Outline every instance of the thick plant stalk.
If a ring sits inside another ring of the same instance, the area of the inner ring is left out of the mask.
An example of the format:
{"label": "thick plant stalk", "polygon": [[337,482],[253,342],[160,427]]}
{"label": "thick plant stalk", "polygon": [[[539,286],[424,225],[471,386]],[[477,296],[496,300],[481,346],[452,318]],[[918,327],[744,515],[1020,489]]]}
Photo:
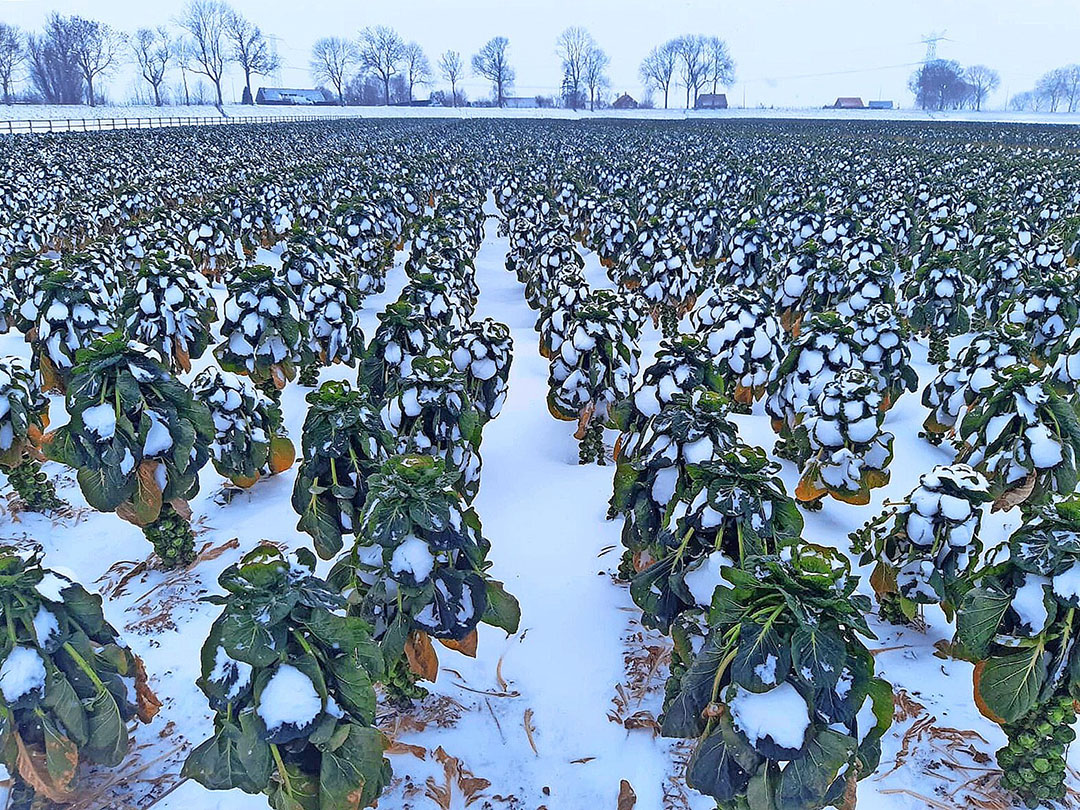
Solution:
{"label": "thick plant stalk", "polygon": [[158,519],[144,528],[144,534],[152,544],[166,570],[189,564],[195,560],[194,535],[188,521],[175,510],[170,503],[163,506]]}
{"label": "thick plant stalk", "polygon": [[595,461],[600,466],[606,465],[603,437],[603,426],[600,422],[594,421],[589,424],[579,445],[579,465],[587,465]]}
{"label": "thick plant stalk", "polygon": [[8,472],[9,482],[24,504],[26,509],[33,512],[43,512],[61,508],[67,504],[56,495],[55,485],[42,470],[40,462],[30,457],[24,457],[23,461]]}
{"label": "thick plant stalk", "polygon": [[679,329],[679,316],[674,306],[670,304],[665,304],[661,306],[660,318],[660,322],[663,338],[672,339],[678,335]]}
{"label": "thick plant stalk", "polygon": [[949,343],[948,336],[944,330],[937,329],[933,332],[930,338],[928,361],[932,364],[936,365],[940,368],[944,366],[949,360]]}

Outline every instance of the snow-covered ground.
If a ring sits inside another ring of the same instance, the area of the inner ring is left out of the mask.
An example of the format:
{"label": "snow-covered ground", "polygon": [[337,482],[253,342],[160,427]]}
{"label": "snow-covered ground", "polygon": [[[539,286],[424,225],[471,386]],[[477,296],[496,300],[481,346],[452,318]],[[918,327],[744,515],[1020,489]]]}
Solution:
{"label": "snow-covered ground", "polygon": [[[545,404],[547,373],[520,284],[502,266],[507,246],[491,219],[476,264],[481,293],[477,316],[497,318],[511,326],[516,348],[504,412],[484,430],[482,488],[475,504],[491,544],[492,573],[521,601],[522,624],[515,637],[482,625],[476,660],[439,648],[442,670],[429,698],[412,715],[385,722],[396,744],[390,752],[396,780],[378,805],[384,810],[465,809],[469,789],[483,795],[475,808],[615,808],[622,779],[633,785],[639,810],[712,809],[714,803],[686,788],[680,773],[688,748],[654,736],[649,723],[660,711],[667,644],[659,635],[641,630],[627,589],[612,580],[620,555],[619,524],[604,520],[613,467],[578,466],[572,425],[552,419]],[[307,545],[289,501],[296,469],[266,481],[222,507],[213,499],[221,483],[210,464],[202,472],[202,493],[191,503],[205,557],[188,571],[171,574],[133,568],[151,551],[140,530],[109,514],[89,511],[70,474],[50,463],[48,473],[62,477],[61,495],[77,508],[75,517],[54,520],[26,513],[0,514],[0,538],[34,538],[46,547],[46,565],[69,568],[83,583],[106,592],[106,614],[145,662],[164,707],[152,725],[138,729],[140,747],[123,776],[133,796],[167,794],[153,805],[161,810],[244,810],[267,807],[263,796],[208,792],[194,782],[176,784],[185,746],[209,735],[211,713],[195,682],[199,674],[199,649],[217,610],[197,600],[217,590],[217,574],[264,538],[293,547]],[[886,737],[880,773],[859,784],[859,806],[873,810],[908,810],[965,805],[948,794],[961,784],[985,775],[1004,736],[973,706],[970,664],[936,657],[934,643],[951,635],[941,613],[930,611],[926,633],[875,625],[877,671],[901,690],[901,718]],[[872,506],[856,507],[829,500],[821,512],[806,514],[806,540],[848,549],[847,534],[877,512],[884,500],[903,497],[934,464],[951,461],[949,454],[916,438],[924,413],[917,395],[905,395],[889,413],[884,427],[897,435],[891,485],[875,491]],[[400,253],[384,294],[365,301],[364,335],[373,335],[377,312],[396,297],[405,279]],[[286,425],[298,445],[308,390],[293,383],[282,394]],[[744,440],[770,448],[775,438],[759,403],[753,415],[735,417]],[[993,516],[983,531],[988,546],[1018,518]],[[27,347],[15,333],[0,338],[0,352],[27,356]],[[586,256],[590,285],[609,286],[595,256]],[[643,342],[642,366],[648,365],[660,337],[650,328]],[[924,381],[930,378],[925,346],[915,346],[916,364]],[[53,398],[53,425],[65,420],[62,399]],[[785,462],[783,478],[793,490],[797,471]],[[338,366],[322,379],[350,377],[354,372]],[[448,785],[451,804],[434,798]],[[204,357],[187,379],[212,362]]]}
{"label": "snow-covered ground", "polygon": [[46,122],[52,122],[52,129],[60,131],[70,130],[128,128],[156,125],[159,119],[181,119],[173,124],[219,123],[240,118],[354,117],[360,118],[507,118],[581,120],[608,118],[644,120],[685,120],[778,119],[878,121],[939,121],[1075,125],[1080,124],[1080,113],[1017,112],[1000,110],[931,112],[914,109],[875,110],[842,110],[815,108],[734,108],[725,110],[703,111],[676,109],[575,111],[563,109],[506,109],[478,107],[461,108],[423,107],[253,106],[230,104],[223,107],[224,115],[213,105],[155,107],[151,106],[21,105],[0,105],[0,133],[47,130]]}

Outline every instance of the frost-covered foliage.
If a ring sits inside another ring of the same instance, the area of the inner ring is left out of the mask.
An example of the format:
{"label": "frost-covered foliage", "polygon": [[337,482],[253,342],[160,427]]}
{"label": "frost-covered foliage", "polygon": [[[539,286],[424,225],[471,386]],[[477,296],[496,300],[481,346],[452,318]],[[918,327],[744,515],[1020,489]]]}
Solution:
{"label": "frost-covered foliage", "polygon": [[346,382],[324,382],[321,387],[307,396],[308,409],[302,432],[302,458],[292,496],[293,509],[301,516],[297,529],[311,535],[317,555],[325,559],[332,558],[343,546],[343,536],[353,534],[359,524],[358,516],[367,496],[367,479],[387,459],[392,439],[384,430],[377,407],[373,405],[365,388],[354,389]]}
{"label": "frost-covered foliage", "polygon": [[393,224],[378,206],[366,199],[349,203],[334,214],[334,228],[347,247],[352,264],[356,292],[362,296],[382,293],[385,289],[386,273],[393,262],[395,237]]}
{"label": "frost-covered foliage", "polygon": [[1008,560],[984,569],[978,585],[965,596],[957,616],[957,637],[966,655],[976,662],[974,673],[975,703],[986,717],[1003,726],[1009,743],[996,754],[1003,772],[1002,785],[1015,792],[1028,808],[1061,800],[1065,794],[1066,747],[1075,739],[1075,696],[1080,685],[1075,664],[1080,592],[1080,504],[1075,497],[1034,508],[1008,541]]}
{"label": "frost-covered foliage", "polygon": [[613,420],[620,433],[619,446],[629,448],[651,418],[658,414],[679,395],[686,395],[700,388],[719,393],[723,390],[722,383],[708,359],[701,339],[693,335],[680,335],[673,339],[663,339],[651,365],[644,370],[641,383],[631,396],[618,402],[613,412]]}
{"label": "frost-covered foliage", "polygon": [[778,449],[790,455],[796,448],[787,446],[794,430],[811,411],[826,384],[846,369],[862,369],[861,348],[855,339],[855,330],[851,323],[834,313],[824,313],[814,316],[805,323],[769,383],[765,410],[771,418],[773,429],[780,435],[783,445]]}
{"label": "frost-covered foliage", "polygon": [[280,255],[282,276],[291,288],[297,300],[302,301],[307,290],[316,284],[333,279],[346,280],[349,260],[346,250],[334,233],[329,231],[296,231],[290,235]]}
{"label": "frost-covered foliage", "polygon": [[690,317],[698,334],[702,334],[708,353],[725,388],[735,402],[743,406],[749,406],[764,395],[774,372],[779,366],[786,352],[785,338],[780,321],[758,293],[748,289],[727,287],[711,295]]}
{"label": "frost-covered foliage", "polygon": [[664,233],[642,242],[641,234],[632,254],[635,264],[634,276],[640,281],[637,291],[651,314],[655,325],[662,325],[664,336],[670,338],[678,332],[678,320],[693,306],[701,284],[701,271],[693,264],[682,242],[671,233]]}
{"label": "frost-covered foliage", "polygon": [[327,276],[323,281],[309,285],[300,302],[301,313],[307,325],[308,351],[323,366],[339,363],[353,367],[364,352],[364,336],[358,322],[360,306],[360,301],[347,282],[338,278]]}
{"label": "frost-covered foliage", "polygon": [[770,237],[763,224],[755,218],[750,218],[739,223],[733,227],[726,247],[726,257],[717,268],[715,281],[719,284],[730,284],[753,288],[761,286],[768,278],[773,269],[773,259],[770,249]]}
{"label": "frost-covered foliage", "polygon": [[721,568],[725,583],[717,591],[708,615],[709,633],[688,669],[682,674],[665,704],[661,733],[670,737],[699,738],[685,773],[688,785],[716,799],[723,806],[746,806],[750,796],[761,810],[808,810],[841,805],[856,780],[872,774],[880,758],[880,740],[891,724],[893,708],[892,687],[874,676],[874,659],[860,637],[873,637],[863,618],[870,606],[868,598],[856,593],[858,577],[851,575],[849,561],[834,551],[806,544],[781,557],[762,557],[749,563],[746,570],[731,566]]}
{"label": "frost-covered foliage", "polygon": [[242,261],[243,254],[238,252],[234,227],[231,217],[226,214],[213,211],[208,211],[194,220],[187,234],[188,251],[197,268],[209,277],[218,280],[225,278],[238,268]]}
{"label": "frost-covered foliage", "polygon": [[989,479],[995,499],[995,509],[1009,509],[1027,501],[1040,502],[1054,493],[1066,495],[1075,491],[1078,481],[1077,465],[1080,460],[1080,426],[1073,405],[1054,390],[1043,373],[1024,365],[1016,365],[993,373],[992,383],[971,401],[962,413],[958,433],[954,441],[957,451],[957,460],[974,466]]}
{"label": "frost-covered foliage", "polygon": [[381,400],[394,392],[402,379],[412,373],[413,362],[419,358],[443,355],[446,337],[411,309],[407,302],[397,301],[387,306],[378,316],[380,323],[365,352],[360,372],[360,381],[370,392],[373,400]]}
{"label": "frost-covered foliage", "polygon": [[932,344],[929,362],[941,364],[948,360],[948,337],[961,334],[970,328],[969,300],[973,291],[971,282],[958,254],[950,252],[935,253],[918,267],[904,285],[904,293],[909,305],[909,320],[913,329],[919,334],[930,336]]}
{"label": "frost-covered foliage", "polygon": [[429,273],[414,275],[403,289],[399,297],[400,301],[407,302],[411,311],[438,330],[456,334],[468,323],[472,316],[475,302],[451,290]]}
{"label": "frost-covered foliage", "polygon": [[174,373],[191,371],[191,360],[200,358],[208,347],[211,337],[211,324],[217,320],[217,307],[205,277],[196,271],[191,261],[185,257],[169,257],[162,253],[154,253],[142,261],[133,281],[125,292],[121,304],[119,317],[127,337],[155,349]]}
{"label": "frost-covered foliage", "polygon": [[450,356],[455,368],[465,375],[468,396],[486,421],[498,416],[506,400],[509,386],[508,382],[513,353],[513,342],[509,327],[488,317],[480,321],[472,321],[456,334]]}
{"label": "frost-covered foliage", "polygon": [[39,372],[43,390],[63,392],[70,379],[78,351],[88,346],[96,339],[113,331],[113,315],[109,307],[93,287],[76,279],[67,271],[58,271],[51,274],[37,285],[32,298],[23,303],[20,312],[33,323],[32,332],[28,333],[33,353],[31,367]]}
{"label": "frost-covered foliage", "polygon": [[0,357],[0,469],[7,474],[9,482],[29,511],[44,511],[60,507],[64,503],[56,496],[54,484],[41,469],[43,432],[49,424],[49,400],[42,392],[33,374],[29,372],[19,357]]}
{"label": "frost-covered foliage", "polygon": [[406,657],[417,675],[433,681],[437,674],[437,660],[429,639],[439,639],[465,651],[475,649],[477,624],[483,622],[515,634],[520,613],[516,600],[485,574],[490,543],[483,537],[479,517],[463,501],[456,488],[457,471],[448,470],[441,459],[424,455],[393,456],[368,480],[369,494],[358,520],[355,546],[335,564],[329,580],[349,597],[351,611],[371,624],[389,671],[399,667]]}
{"label": "frost-covered foliage", "polygon": [[479,490],[482,461],[479,452],[483,422],[482,416],[469,397],[465,375],[458,371],[450,360],[444,357],[417,358],[413,364],[412,373],[401,380],[393,395],[388,398],[382,410],[383,425],[397,438],[396,452],[429,454],[444,459],[447,468],[461,474],[456,485],[467,502],[471,502]]}
{"label": "frost-covered foliage", "polygon": [[855,552],[862,552],[861,565],[876,563],[870,581],[880,604],[883,618],[900,623],[911,621],[922,604],[941,604],[950,617],[971,585],[972,575],[981,560],[983,545],[979,534],[987,503],[992,500],[986,479],[967,464],[940,465],[920,477],[918,486],[901,501],[888,503],[884,511],[852,535]]}
{"label": "frost-covered foliage", "polygon": [[908,341],[909,332],[893,306],[886,304],[875,304],[859,312],[855,319],[855,341],[861,348],[860,356],[864,367],[875,378],[877,386],[883,397],[882,407],[887,410],[906,392],[915,392],[918,387],[918,375],[910,363],[911,351]]}
{"label": "frost-covered foliage", "polygon": [[777,266],[778,278],[774,295],[776,310],[786,331],[797,334],[804,318],[809,314],[825,308],[826,302],[818,301],[816,277],[822,274],[829,274],[834,268],[834,262],[823,254],[815,241],[804,242],[783,264]]}
{"label": "frost-covered foliage", "polygon": [[[190,514],[187,503],[199,490],[198,471],[208,462],[215,429],[206,405],[194,399],[190,390],[170,374],[153,350],[114,334],[100,340],[80,352],[65,399],[70,421],[50,434],[45,444],[46,457],[74,468],[80,489],[92,509],[115,513],[153,536],[162,520],[172,522],[172,516]],[[166,568],[189,562],[194,558],[193,537],[185,522],[175,535],[164,538],[154,547]]]}
{"label": "frost-covered foliage", "polygon": [[391,778],[391,765],[383,755],[389,743],[375,726],[376,696],[373,686],[386,672],[378,646],[372,641],[366,621],[345,615],[346,600],[314,573],[315,557],[305,549],[289,560],[277,548],[266,543],[220,574],[219,583],[227,595],[206,597],[206,601],[223,607],[202,648],[199,684],[215,713],[213,735],[190,752],[182,774],[211,790],[238,789],[251,794],[266,794],[270,807],[333,810],[373,807]]}
{"label": "frost-covered foliage", "polygon": [[1040,365],[1053,364],[1064,345],[1065,338],[1077,324],[1080,313],[1077,302],[1077,297],[1080,291],[1076,284],[1060,276],[1043,276],[1038,283],[1030,286],[1016,299],[1006,306],[1004,316],[1006,322],[1022,328],[1032,347],[1032,359]]}
{"label": "frost-covered foliage", "polygon": [[888,467],[893,455],[893,434],[882,430],[884,418],[883,397],[873,376],[864,371],[853,369],[841,373],[826,384],[808,416],[797,430],[804,435],[808,455],[804,462],[796,497],[803,503],[816,503],[827,494],[845,502],[863,505],[869,503],[871,489],[886,485],[890,478]]}
{"label": "frost-covered foliage", "polygon": [[224,303],[224,318],[221,328],[222,341],[214,350],[214,354],[224,370],[249,376],[261,389],[279,391],[296,376],[297,368],[305,362],[308,354],[306,323],[302,320],[298,303],[289,285],[276,275],[272,267],[254,266],[241,272],[230,285],[229,296]]}
{"label": "frost-covered foliage", "polygon": [[924,389],[921,403],[931,411],[924,421],[923,428],[930,441],[937,443],[956,426],[963,408],[976,397],[994,385],[994,373],[1015,365],[1027,363],[1030,357],[1030,345],[1017,328],[1000,323],[995,329],[976,334],[968,345],[964,347]]}
{"label": "frost-covered foliage", "polygon": [[639,430],[621,436],[615,461],[617,465],[609,515],[623,514],[627,517],[623,530],[624,546],[635,551],[645,547],[659,532],[661,518],[675,493],[687,489],[687,466],[711,460],[720,452],[733,447],[737,440],[736,428],[728,420],[728,402],[723,396],[698,386],[687,393],[677,395],[656,414],[646,419]]}
{"label": "frost-covered foliage", "polygon": [[[623,543],[627,550],[623,572],[631,577],[630,594],[643,613],[643,624],[669,632],[673,621],[686,611],[699,611],[710,604],[721,564],[739,564],[755,555],[776,552],[779,547],[797,538],[802,528],[802,517],[777,475],[779,468],[761,449],[740,443],[714,420],[712,435],[702,434],[710,443],[688,441],[676,446],[688,457],[700,459],[665,468],[657,467],[637,485],[652,479],[649,490],[636,493],[622,482],[616,494],[633,509],[624,526]],[[645,509],[655,509],[654,515],[646,515]],[[713,452],[704,458],[709,445]]]}
{"label": "frost-covered foliage", "polygon": [[11,808],[67,805],[86,795],[88,787],[83,781],[87,767],[115,768],[121,764],[133,744],[128,722],[150,723],[161,705],[149,687],[143,666],[103,615],[101,598],[61,574],[42,567],[40,554],[25,555],[6,545],[0,548],[0,619],[7,629],[0,646],[0,762],[5,767],[6,799]]}
{"label": "frost-covered foliage", "polygon": [[973,244],[978,256],[974,274],[974,310],[984,321],[991,322],[996,320],[1006,304],[1021,294],[1027,283],[1028,267],[1021,253],[1021,245],[1006,226],[999,226],[988,232],[976,237]]}
{"label": "frost-covered foliage", "polygon": [[566,325],[565,339],[550,362],[548,404],[550,412],[559,419],[579,422],[576,437],[582,442],[580,461],[584,464],[594,460],[603,465],[605,453],[602,442],[602,429],[609,421],[618,402],[629,397],[638,369],[639,350],[634,325],[620,318],[617,310],[610,306],[615,295],[594,291],[585,302],[571,313]]}
{"label": "frost-covered foliage", "polygon": [[192,395],[208,406],[214,427],[214,439],[210,447],[211,460],[217,472],[237,487],[246,488],[257,482],[262,475],[277,474],[289,468],[295,457],[293,445],[285,434],[280,407],[257,389],[246,378],[211,367],[199,372],[192,384]]}

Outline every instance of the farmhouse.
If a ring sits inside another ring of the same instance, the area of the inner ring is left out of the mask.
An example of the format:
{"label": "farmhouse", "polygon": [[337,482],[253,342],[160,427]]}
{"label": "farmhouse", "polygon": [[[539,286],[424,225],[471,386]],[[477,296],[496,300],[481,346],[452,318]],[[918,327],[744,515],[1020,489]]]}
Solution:
{"label": "farmhouse", "polygon": [[833,105],[827,105],[826,108],[841,109],[865,109],[865,105],[860,97],[838,97]]}
{"label": "farmhouse", "polygon": [[536,97],[506,97],[503,101],[503,106],[507,108],[518,109],[530,109],[540,107]]}
{"label": "farmhouse", "polygon": [[621,110],[628,109],[636,109],[639,107],[639,103],[632,97],[625,92],[612,103],[612,108]]}
{"label": "farmhouse", "polygon": [[256,105],[273,105],[286,106],[290,105],[307,106],[317,106],[332,105],[337,102],[326,90],[316,89],[263,88],[257,90]]}
{"label": "farmhouse", "polygon": [[890,100],[872,100],[868,102],[868,109],[875,110],[890,110],[894,109],[894,102]]}
{"label": "farmhouse", "polygon": [[703,93],[697,96],[695,103],[695,109],[728,109],[728,103],[726,94]]}

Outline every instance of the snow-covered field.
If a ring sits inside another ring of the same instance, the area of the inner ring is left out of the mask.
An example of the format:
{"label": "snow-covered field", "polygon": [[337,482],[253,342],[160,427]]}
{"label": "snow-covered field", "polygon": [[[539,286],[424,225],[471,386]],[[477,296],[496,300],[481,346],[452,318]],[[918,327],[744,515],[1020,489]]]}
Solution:
{"label": "snow-covered field", "polygon": [[[674,109],[577,111],[562,109],[503,109],[487,107],[453,108],[431,107],[339,107],[253,106],[226,104],[223,115],[212,105],[143,106],[29,105],[0,105],[0,134],[8,133],[10,121],[15,132],[29,131],[28,122],[34,122],[33,129],[38,131],[51,121],[55,130],[134,128],[139,120],[170,118],[199,120],[176,123],[220,123],[228,119],[252,117],[266,118],[327,117],[385,118],[538,119],[583,120],[602,118],[641,120],[697,120],[770,119],[881,121],[937,121],[1073,125],[1080,124],[1080,113],[1021,112],[1000,110],[960,110],[936,112],[913,109],[876,110],[844,110],[813,108],[736,108],[712,111]],[[15,122],[24,122],[20,128]]]}
{"label": "snow-covered field", "polygon": [[[522,627],[514,637],[482,625],[476,660],[440,648],[442,672],[422,707],[388,727],[395,781],[378,806],[387,810],[438,808],[615,808],[622,779],[631,784],[640,810],[713,807],[713,802],[687,789],[680,773],[689,749],[653,734],[666,672],[667,640],[641,628],[627,589],[612,580],[621,552],[618,523],[605,521],[613,466],[579,466],[571,425],[551,419],[546,406],[548,362],[538,354],[533,313],[523,301],[521,284],[502,267],[507,245],[491,219],[475,265],[481,293],[476,317],[495,318],[511,326],[516,347],[504,413],[484,430],[482,487],[476,505],[492,547],[493,574],[521,601]],[[166,794],[154,805],[162,810],[266,808],[264,796],[208,792],[195,783],[175,780],[187,745],[209,735],[212,715],[198,687],[199,649],[218,608],[199,603],[199,597],[218,591],[217,574],[264,538],[295,548],[307,545],[289,501],[296,469],[262,482],[224,507],[214,502],[221,480],[209,464],[203,469],[201,494],[192,504],[203,560],[180,574],[133,568],[150,550],[139,528],[88,508],[69,472],[51,463],[47,471],[63,481],[59,493],[77,508],[75,517],[52,519],[24,512],[0,516],[0,539],[30,537],[44,544],[49,565],[70,568],[80,581],[106,592],[106,614],[144,661],[164,707],[152,725],[138,729],[139,750],[121,773],[133,794]],[[952,807],[951,791],[993,766],[992,755],[1005,738],[997,727],[980,716],[971,698],[971,664],[935,656],[934,643],[952,637],[941,613],[930,609],[926,632],[901,631],[873,620],[877,673],[895,684],[905,708],[884,740],[881,767],[858,788],[860,807],[881,810]],[[898,437],[891,484],[874,492],[872,505],[858,508],[827,499],[823,511],[806,514],[806,540],[847,550],[849,535],[888,500],[903,497],[934,464],[951,462],[951,454],[916,438],[925,413],[916,394],[906,395],[888,414],[884,426]],[[400,252],[384,294],[365,300],[363,332],[374,333],[377,311],[396,298],[405,278]],[[759,402],[752,415],[734,417],[744,440],[770,449],[775,437]],[[298,444],[308,390],[293,382],[282,394],[286,425]],[[983,541],[990,546],[1020,519],[1013,513],[984,523]],[[594,254],[586,256],[588,281],[596,287],[611,286]],[[0,337],[0,354],[29,355],[19,335]],[[642,365],[647,365],[660,339],[650,327],[642,342]],[[915,346],[916,366],[924,383],[931,375],[924,344]],[[53,425],[65,422],[62,398],[52,398]],[[797,470],[785,462],[783,477],[790,491],[797,485]],[[350,377],[348,369],[324,370],[322,379]],[[212,362],[208,353],[184,380]]]}

